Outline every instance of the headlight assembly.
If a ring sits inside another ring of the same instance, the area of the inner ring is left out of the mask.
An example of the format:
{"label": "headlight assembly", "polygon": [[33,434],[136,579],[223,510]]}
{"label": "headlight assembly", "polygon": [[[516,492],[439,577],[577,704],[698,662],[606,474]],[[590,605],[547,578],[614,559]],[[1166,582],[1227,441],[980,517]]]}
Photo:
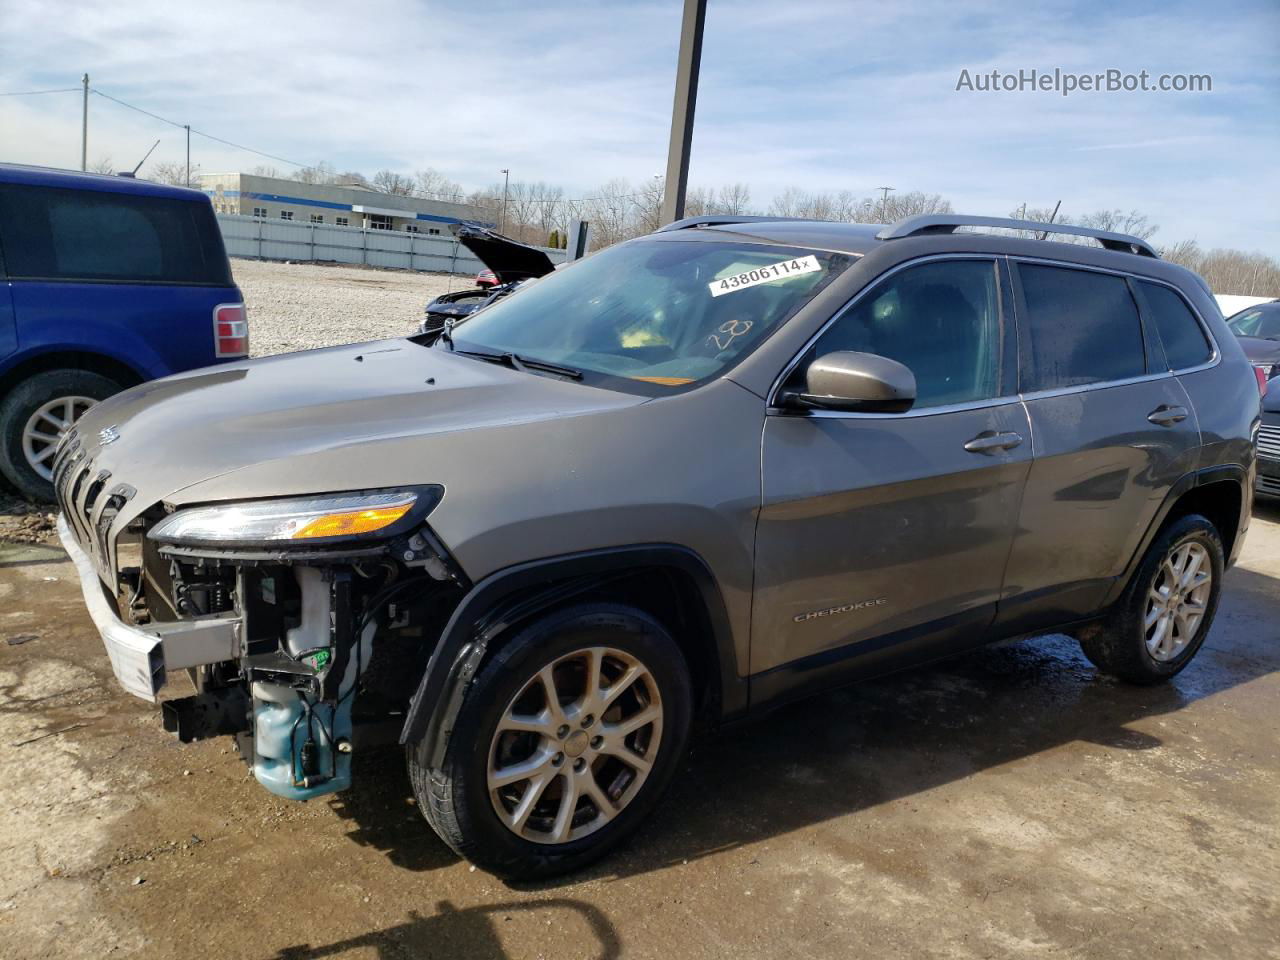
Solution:
{"label": "headlight assembly", "polygon": [[152,539],[164,543],[183,545],[235,546],[318,545],[369,536],[383,537],[404,529],[407,522],[425,515],[439,500],[439,487],[426,490],[403,490],[244,502],[181,509],[158,522],[147,535]]}

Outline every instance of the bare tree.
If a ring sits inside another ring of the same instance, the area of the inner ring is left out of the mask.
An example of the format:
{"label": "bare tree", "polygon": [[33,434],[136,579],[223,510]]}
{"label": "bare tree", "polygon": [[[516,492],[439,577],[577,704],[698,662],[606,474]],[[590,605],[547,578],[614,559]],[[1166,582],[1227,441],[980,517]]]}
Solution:
{"label": "bare tree", "polygon": [[[1193,242],[1161,252],[1167,258],[1196,270],[1206,280],[1213,291],[1224,294],[1255,296],[1280,297],[1280,262],[1259,252],[1249,252],[1232,249],[1212,249],[1202,254]],[[1177,258],[1189,254],[1190,263]]]}
{"label": "bare tree", "polygon": [[415,183],[417,194],[424,197],[439,199],[457,202],[462,200],[463,190],[461,185],[433,168],[427,168],[419,171],[415,174]]}
{"label": "bare tree", "polygon": [[325,184],[333,182],[334,174],[333,166],[323,161],[313,166],[303,167],[295,171],[290,175],[290,179],[309,184]]}
{"label": "bare tree", "polygon": [[261,164],[254,167],[250,172],[251,175],[256,176],[272,178],[283,178],[284,176],[280,170],[272,165]]}
{"label": "bare tree", "polygon": [[625,179],[617,178],[589,192],[591,196],[582,203],[582,217],[592,223],[593,235],[593,247],[599,249],[630,238],[638,233],[634,226],[632,187]]}
{"label": "bare tree", "polygon": [[411,196],[415,191],[415,179],[388,169],[382,169],[375,174],[370,182],[373,188],[383,193],[400,196]]}
{"label": "bare tree", "polygon": [[[160,183],[178,186],[185,186],[188,182],[188,171],[185,162],[179,161],[159,161],[152,165],[146,179]],[[193,165],[190,169],[190,182],[195,183],[199,175],[199,165]]]}
{"label": "bare tree", "polygon": [[[635,235],[640,235],[655,232],[662,224],[662,208],[665,191],[665,176],[655,176],[641,183],[634,200],[636,211]],[[694,215],[686,209],[686,216]]]}
{"label": "bare tree", "polygon": [[716,194],[713,213],[717,214],[739,216],[750,214],[750,190],[747,184],[740,182],[721,186]]}
{"label": "bare tree", "polygon": [[1136,210],[1124,211],[1117,209],[1100,211],[1080,217],[1077,221],[1078,225],[1094,229],[1131,235],[1143,239],[1148,239],[1158,231],[1158,226],[1149,222],[1148,216]]}
{"label": "bare tree", "polygon": [[112,174],[114,171],[114,165],[110,155],[102,155],[88,167],[89,172],[105,174]]}
{"label": "bare tree", "polygon": [[1159,250],[1162,259],[1181,265],[1198,272],[1204,259],[1204,254],[1195,240],[1182,240]]}
{"label": "bare tree", "polygon": [[909,216],[950,213],[954,212],[950,202],[938,194],[926,194],[919,190],[890,195],[882,204],[885,215],[885,222],[890,223]]}

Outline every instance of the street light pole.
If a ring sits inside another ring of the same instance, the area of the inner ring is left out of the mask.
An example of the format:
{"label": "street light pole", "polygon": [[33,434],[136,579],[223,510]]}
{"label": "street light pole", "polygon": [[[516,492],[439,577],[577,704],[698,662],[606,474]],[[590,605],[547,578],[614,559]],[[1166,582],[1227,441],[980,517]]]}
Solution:
{"label": "street light pole", "polygon": [[664,224],[679,220],[684,216],[689,164],[706,9],[706,0],[685,0],[684,4],[673,108],[670,141],[661,219]]}
{"label": "street light pole", "polygon": [[82,149],[81,168],[82,172],[87,171],[87,125],[88,109],[89,87],[89,76],[86,72],[82,77],[83,91],[82,116]]}
{"label": "street light pole", "polygon": [[185,185],[190,188],[191,185],[190,141],[190,125],[185,125],[186,137],[186,170]]}
{"label": "street light pole", "polygon": [[509,169],[504,169],[501,171],[504,175],[504,183],[502,205],[501,209],[499,233],[505,233],[505,228],[506,214],[507,210],[509,179]]}

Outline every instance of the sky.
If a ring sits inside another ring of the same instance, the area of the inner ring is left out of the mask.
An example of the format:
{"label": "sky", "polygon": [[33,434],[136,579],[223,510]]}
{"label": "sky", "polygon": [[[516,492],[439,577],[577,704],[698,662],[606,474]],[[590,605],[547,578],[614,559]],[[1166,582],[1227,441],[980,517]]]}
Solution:
{"label": "sky", "polygon": [[[1005,215],[1024,204],[1081,214],[1102,209],[1139,209],[1159,226],[1156,243],[1184,241],[1280,254],[1280,2],[1268,0],[1007,3],[927,0],[709,0],[690,178],[699,187],[744,181],[759,208],[787,187],[872,194],[881,186],[942,194],[961,213]],[[210,134],[293,161],[365,171],[436,168],[469,188],[488,188],[509,168],[513,180],[549,181],[575,197],[616,176],[639,182],[665,170],[681,0],[500,2],[216,0],[187,5],[165,0],[0,0],[0,93],[76,86],[86,71],[94,88]],[[78,167],[81,99],[73,92],[34,96],[0,96],[0,161]],[[1057,92],[956,90],[961,76],[1057,69],[1074,73],[1209,74],[1211,92]],[[184,158],[184,132],[95,96],[90,99],[89,156],[131,168],[158,137],[152,161]],[[195,136],[192,157],[205,173],[292,166]]]}

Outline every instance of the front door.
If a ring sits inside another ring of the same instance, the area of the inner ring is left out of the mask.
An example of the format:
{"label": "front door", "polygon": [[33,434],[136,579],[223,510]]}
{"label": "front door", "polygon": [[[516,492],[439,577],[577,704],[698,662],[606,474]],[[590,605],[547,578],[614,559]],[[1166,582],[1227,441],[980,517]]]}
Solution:
{"label": "front door", "polygon": [[832,662],[854,658],[867,664],[887,657],[925,655],[933,646],[953,647],[981,635],[994,618],[1032,448],[1026,413],[1014,390],[1012,325],[1002,322],[1002,284],[995,260],[988,258],[946,258],[901,267],[860,297],[819,336],[787,379],[802,381],[807,362],[833,351],[852,350],[888,356],[910,367],[917,379],[917,402],[908,414],[772,413],[766,418],[762,451],[763,505],[758,527],[751,656],[752,674],[775,673],[760,689],[766,696],[809,673],[818,678]]}

